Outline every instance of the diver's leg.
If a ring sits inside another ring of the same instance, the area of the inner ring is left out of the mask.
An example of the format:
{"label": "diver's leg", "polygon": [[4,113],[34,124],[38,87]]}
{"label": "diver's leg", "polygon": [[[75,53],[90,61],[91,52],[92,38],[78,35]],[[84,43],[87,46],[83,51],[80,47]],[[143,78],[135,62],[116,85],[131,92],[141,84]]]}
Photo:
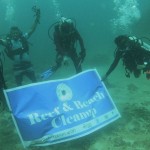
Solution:
{"label": "diver's leg", "polygon": [[63,59],[63,55],[62,55],[58,53],[57,52],[56,59],[56,65],[52,66],[52,71],[55,72],[59,67],[60,69]]}
{"label": "diver's leg", "polygon": [[34,68],[31,68],[27,69],[24,73],[33,83],[37,82],[34,70],[32,69]]}
{"label": "diver's leg", "polygon": [[74,66],[76,70],[76,73],[78,73],[82,72],[82,68],[81,65],[80,60],[76,52],[77,51],[72,51],[71,55],[70,53],[70,58],[72,59]]}
{"label": "diver's leg", "polygon": [[16,72],[15,75],[15,79],[17,86],[21,86],[22,84],[23,76],[22,72]]}

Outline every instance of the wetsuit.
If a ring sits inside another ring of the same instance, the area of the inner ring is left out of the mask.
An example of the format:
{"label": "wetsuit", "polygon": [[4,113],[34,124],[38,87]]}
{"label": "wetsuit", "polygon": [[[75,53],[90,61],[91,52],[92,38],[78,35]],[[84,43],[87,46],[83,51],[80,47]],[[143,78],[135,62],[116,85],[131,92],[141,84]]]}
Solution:
{"label": "wetsuit", "polygon": [[118,47],[115,53],[115,57],[113,62],[108,70],[105,75],[105,77],[108,77],[111,73],[116,67],[118,64],[121,58],[123,62],[123,64],[125,67],[125,72],[126,70],[125,75],[128,77],[130,77],[130,73],[133,73],[135,77],[139,77],[141,73],[141,70],[136,68],[139,65],[143,65],[145,62],[150,63],[150,51],[149,51],[145,49],[141,46],[139,45],[141,44],[136,44],[132,43],[134,44],[128,45],[123,49],[121,49]]}
{"label": "wetsuit", "polygon": [[[65,56],[70,57],[72,59],[74,66],[76,70],[76,73],[78,73],[82,71],[81,65],[80,63],[81,59],[84,59],[86,51],[85,53],[84,43],[83,45],[83,40],[80,35],[78,31],[74,28],[70,31],[72,32],[66,34],[61,32],[59,28],[59,25],[56,25],[55,28],[54,35],[53,33],[54,38],[54,42],[56,46],[56,52],[57,50],[56,59],[56,64],[55,68],[56,70],[60,67],[63,60]],[[79,41],[80,46],[81,50],[80,55],[82,58],[79,58],[79,57],[76,51],[75,45],[76,41]]]}
{"label": "wetsuit", "polygon": [[28,34],[23,34],[19,39],[15,40],[12,39],[8,37],[7,40],[7,44],[4,46],[6,47],[5,51],[8,56],[13,62],[13,69],[15,77],[16,83],[18,86],[22,85],[23,77],[24,75],[28,77],[32,82],[36,82],[36,78],[34,72],[30,59],[28,52],[28,44],[27,42]]}

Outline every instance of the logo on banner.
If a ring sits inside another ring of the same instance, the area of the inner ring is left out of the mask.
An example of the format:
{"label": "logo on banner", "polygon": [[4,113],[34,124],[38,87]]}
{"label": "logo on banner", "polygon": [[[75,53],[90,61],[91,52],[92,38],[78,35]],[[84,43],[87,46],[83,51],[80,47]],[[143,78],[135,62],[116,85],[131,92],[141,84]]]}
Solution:
{"label": "logo on banner", "polygon": [[56,89],[56,93],[59,100],[64,102],[65,101],[71,100],[73,95],[71,88],[67,85],[63,83],[62,83],[58,85]]}

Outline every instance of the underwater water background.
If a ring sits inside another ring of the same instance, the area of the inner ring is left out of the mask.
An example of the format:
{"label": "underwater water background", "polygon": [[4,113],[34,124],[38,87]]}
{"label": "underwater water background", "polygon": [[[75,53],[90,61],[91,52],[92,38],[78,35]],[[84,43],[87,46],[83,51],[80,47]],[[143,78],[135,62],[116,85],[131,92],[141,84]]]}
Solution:
{"label": "underwater water background", "polygon": [[[84,70],[93,68],[97,69],[101,76],[104,75],[112,61],[113,61],[115,46],[113,41],[115,37],[121,34],[125,34],[134,35],[138,37],[145,37],[150,38],[150,16],[149,18],[150,10],[150,0],[0,0],[0,37],[4,36],[8,33],[11,26],[17,25],[23,32],[27,32],[30,28],[34,20],[34,14],[30,8],[35,5],[41,8],[41,20],[35,32],[29,40],[30,44],[30,55],[38,81],[42,81],[39,77],[40,73],[44,71],[54,64],[55,60],[55,48],[53,43],[48,36],[48,30],[51,25],[57,21],[61,15],[75,20],[77,28],[83,38],[87,54],[84,62],[82,65]],[[146,79],[143,73],[140,78],[136,79],[132,76],[130,78],[126,78],[124,69],[121,62],[112,73],[108,79],[106,86],[117,107],[120,112],[122,117],[113,123],[87,136],[71,141],[46,147],[36,147],[30,149],[37,150],[62,150],[60,149],[69,150],[149,150],[150,144],[149,140],[150,138],[150,89],[149,91],[150,81]],[[8,111],[4,111],[0,113],[0,150],[24,150],[20,140]],[[75,70],[71,61],[69,61],[69,66],[63,66],[50,78],[47,80],[65,78],[75,74]],[[12,63],[6,56],[4,64],[4,74],[9,88],[16,87],[12,70]],[[31,83],[25,77],[24,84]],[[0,50],[4,50],[2,46],[0,46]],[[150,44],[149,40],[144,41]]]}

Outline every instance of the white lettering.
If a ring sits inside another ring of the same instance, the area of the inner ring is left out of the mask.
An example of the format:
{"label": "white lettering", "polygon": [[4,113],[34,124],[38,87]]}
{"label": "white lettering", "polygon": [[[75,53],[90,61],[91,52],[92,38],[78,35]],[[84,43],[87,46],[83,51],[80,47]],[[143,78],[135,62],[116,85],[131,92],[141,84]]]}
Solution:
{"label": "white lettering", "polygon": [[[69,124],[73,124],[71,123],[76,122],[87,118],[90,117],[94,118],[96,114],[96,109],[94,108],[90,109],[87,111],[76,114],[75,114],[72,116],[67,117],[63,115],[61,115],[62,112],[60,113],[59,107],[57,107],[51,112],[50,112],[43,114],[33,113],[28,115],[29,120],[31,125],[33,125],[49,119],[51,120],[51,123],[52,127],[57,128],[63,125],[64,126],[68,125]],[[73,101],[73,103],[76,109],[83,109],[88,107],[94,103],[100,101],[104,98],[105,98],[104,94],[100,92],[96,92],[94,96],[90,99],[87,99],[89,100],[83,102],[79,101]],[[63,103],[62,107],[63,111],[67,112],[70,111],[74,110],[75,109],[68,104],[67,103]]]}
{"label": "white lettering", "polygon": [[29,115],[28,115],[31,125],[33,125],[42,121],[46,120],[50,118],[52,118],[58,115],[60,115],[59,108],[60,107],[56,107],[53,112],[49,112],[44,114],[39,115],[38,113],[33,113]]}
{"label": "white lettering", "polygon": [[60,117],[56,117],[58,118],[53,118],[51,122],[51,124],[53,128],[57,128],[61,126],[62,124],[60,121]]}
{"label": "white lettering", "polygon": [[29,115],[28,115],[31,125],[35,124],[36,123],[41,122],[41,120],[38,114],[39,113],[34,113]]}
{"label": "white lettering", "polygon": [[63,110],[66,112],[72,110],[74,109],[70,107],[67,103],[63,103]]}
{"label": "white lettering", "polygon": [[94,96],[92,97],[94,98],[88,99],[88,100],[83,102],[79,101],[75,101],[73,102],[75,105],[77,109],[82,109],[89,106],[90,105],[95,102],[98,101],[102,100],[104,97],[103,93],[97,92],[96,92]]}
{"label": "white lettering", "polygon": [[72,123],[80,121],[84,119],[92,117],[93,118],[97,117],[96,116],[96,111],[97,113],[96,109],[92,108],[94,109],[89,109],[88,111],[79,113],[72,116],[66,117],[66,119],[64,115],[61,115],[60,118],[61,122],[62,120],[62,125],[65,126],[69,124],[73,124]]}

